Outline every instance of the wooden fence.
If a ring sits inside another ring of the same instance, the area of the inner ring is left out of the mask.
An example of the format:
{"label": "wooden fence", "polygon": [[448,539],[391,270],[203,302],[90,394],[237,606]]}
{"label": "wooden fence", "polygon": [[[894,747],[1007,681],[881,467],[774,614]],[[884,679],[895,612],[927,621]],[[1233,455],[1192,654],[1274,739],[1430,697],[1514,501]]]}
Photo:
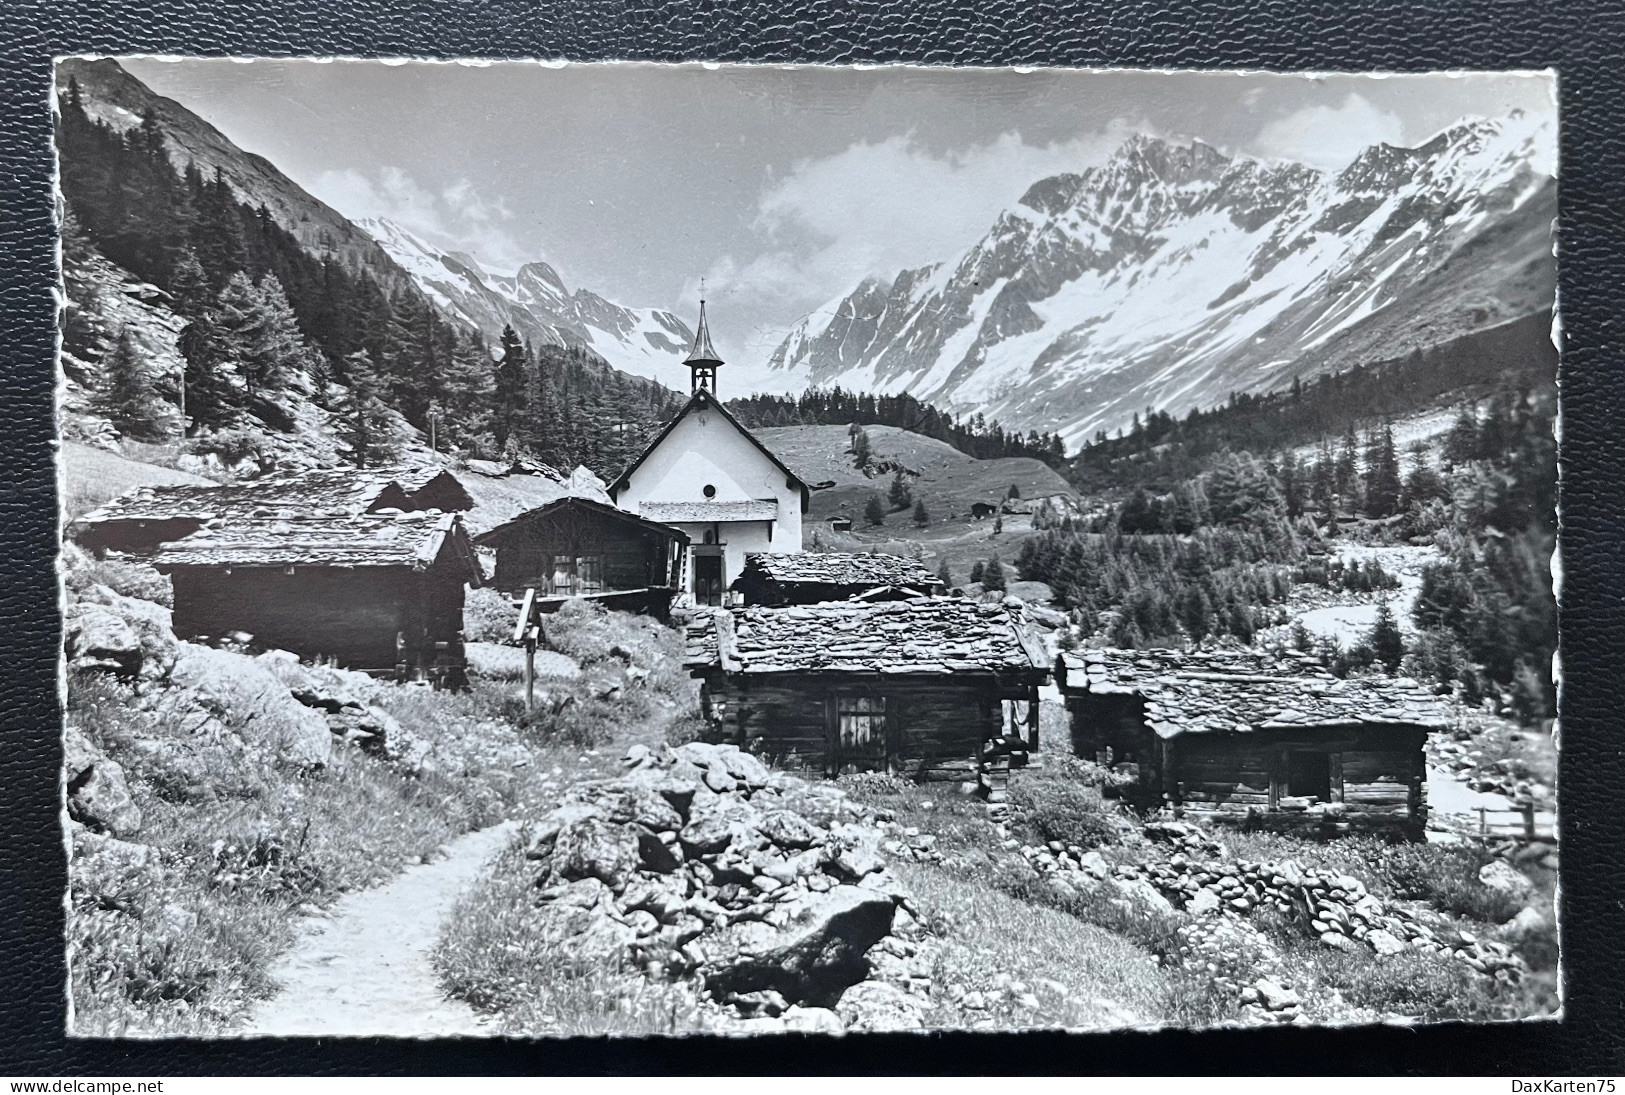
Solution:
{"label": "wooden fence", "polygon": [[1532,802],[1523,806],[1504,809],[1493,809],[1479,806],[1475,811],[1479,820],[1478,832],[1481,837],[1515,837],[1531,842],[1556,842],[1556,820],[1554,814],[1539,814]]}

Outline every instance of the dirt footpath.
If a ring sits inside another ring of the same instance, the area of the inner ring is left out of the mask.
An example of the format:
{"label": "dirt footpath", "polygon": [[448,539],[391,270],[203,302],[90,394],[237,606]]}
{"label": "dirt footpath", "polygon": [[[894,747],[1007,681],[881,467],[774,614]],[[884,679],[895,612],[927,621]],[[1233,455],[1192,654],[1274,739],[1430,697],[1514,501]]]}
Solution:
{"label": "dirt footpath", "polygon": [[410,868],[387,886],[348,895],[332,908],[330,921],[317,920],[272,973],[283,991],[263,1004],[241,1033],[246,1035],[343,1036],[450,1036],[493,1034],[467,1005],[441,995],[429,957],[444,918],[462,892],[477,880],[486,862],[502,848],[512,831],[511,822],[465,835],[449,845],[446,859]]}

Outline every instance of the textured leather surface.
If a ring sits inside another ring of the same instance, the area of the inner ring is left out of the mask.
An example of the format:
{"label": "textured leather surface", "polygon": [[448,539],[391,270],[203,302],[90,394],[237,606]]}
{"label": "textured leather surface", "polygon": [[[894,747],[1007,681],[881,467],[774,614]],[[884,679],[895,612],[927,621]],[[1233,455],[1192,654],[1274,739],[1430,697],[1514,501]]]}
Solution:
{"label": "textured leather surface", "polygon": [[[1625,307],[1621,236],[1625,207],[1625,13],[1617,3],[1440,2],[1419,3],[1294,0],[1050,2],[816,3],[414,2],[410,0],[306,0],[290,4],[10,1],[0,8],[0,187],[0,340],[5,458],[0,464],[0,640],[6,652],[0,687],[0,1075],[301,1073],[810,1072],[958,1072],[1213,1073],[1452,1072],[1566,1076],[1624,1071],[1625,904],[1621,884],[1625,845],[1625,602],[1621,328]],[[47,94],[50,56],[70,52],[485,56],[1173,67],[1213,66],[1335,70],[1557,67],[1563,76],[1562,212],[1564,601],[1563,918],[1568,1018],[1561,1024],[1324,1033],[1291,1031],[955,1037],[870,1037],[480,1044],[67,1042],[63,1037],[63,858],[58,823],[57,595],[53,576],[55,483],[52,459],[53,251]]]}

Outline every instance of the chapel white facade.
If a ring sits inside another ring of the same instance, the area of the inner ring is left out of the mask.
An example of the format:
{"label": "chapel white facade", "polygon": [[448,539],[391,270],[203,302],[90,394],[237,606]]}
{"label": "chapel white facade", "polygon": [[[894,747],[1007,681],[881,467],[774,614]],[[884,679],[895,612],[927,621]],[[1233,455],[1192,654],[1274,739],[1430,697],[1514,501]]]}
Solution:
{"label": "chapel white facade", "polygon": [[712,346],[702,300],[696,340],[685,362],[691,372],[691,399],[625,472],[608,489],[617,507],[683,531],[691,538],[680,591],[702,604],[724,604],[729,586],[739,575],[749,552],[785,553],[802,551],[802,517],[807,505],[809,487],[787,465],[735,419],[716,396],[716,371],[723,363]]}

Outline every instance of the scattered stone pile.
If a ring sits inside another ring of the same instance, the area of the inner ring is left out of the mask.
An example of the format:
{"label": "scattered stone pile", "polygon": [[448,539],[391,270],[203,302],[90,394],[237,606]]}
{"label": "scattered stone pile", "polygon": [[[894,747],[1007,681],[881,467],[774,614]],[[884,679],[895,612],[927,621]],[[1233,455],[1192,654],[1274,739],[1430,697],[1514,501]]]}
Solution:
{"label": "scattered stone pile", "polygon": [[[1467,931],[1433,930],[1408,909],[1378,899],[1356,878],[1287,861],[1277,864],[1232,860],[1223,846],[1196,826],[1178,821],[1153,821],[1146,826],[1145,835],[1171,853],[1136,864],[1109,865],[1099,853],[1057,845],[1021,848],[1022,854],[1038,871],[1080,887],[1108,883],[1120,889],[1137,884],[1149,886],[1169,903],[1198,918],[1194,932],[1186,935],[1190,952],[1198,956],[1267,953],[1258,933],[1249,928],[1246,940],[1226,937],[1236,933],[1203,926],[1212,917],[1240,921],[1265,907],[1296,918],[1314,931],[1325,945],[1342,950],[1366,948],[1381,956],[1412,949],[1453,956],[1486,976],[1515,980],[1522,974],[1522,961],[1503,943],[1480,939]],[[1269,995],[1261,993],[1253,1003],[1267,1001]],[[1497,875],[1491,882],[1512,885]]]}
{"label": "scattered stone pile", "polygon": [[877,960],[913,958],[920,932],[907,892],[888,871],[879,851],[882,835],[870,811],[849,801],[837,787],[776,773],[756,758],[731,746],[691,743],[672,750],[635,746],[627,753],[625,776],[575,785],[557,810],[530,834],[526,857],[534,867],[547,936],[594,962],[626,961],[653,976],[693,979],[705,996],[751,1028],[841,1030],[917,1025],[924,999],[910,999],[909,971],[892,961],[890,982],[870,981]]}

